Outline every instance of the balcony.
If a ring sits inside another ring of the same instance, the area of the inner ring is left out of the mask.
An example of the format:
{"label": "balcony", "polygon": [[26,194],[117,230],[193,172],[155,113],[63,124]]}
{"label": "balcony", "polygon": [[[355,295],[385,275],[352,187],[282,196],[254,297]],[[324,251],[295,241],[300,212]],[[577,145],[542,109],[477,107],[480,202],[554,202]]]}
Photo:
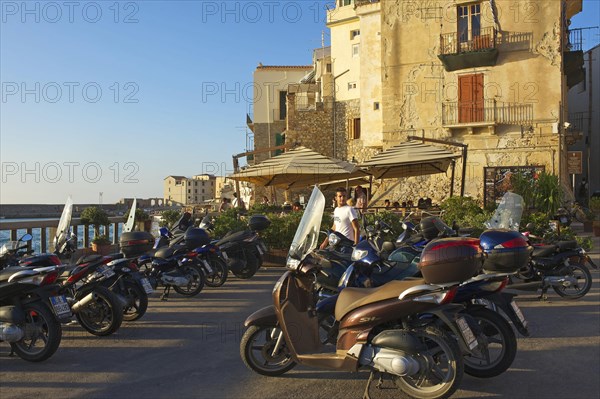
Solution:
{"label": "balcony", "polygon": [[474,104],[470,103],[448,102],[442,104],[442,125],[447,128],[479,127],[480,126],[492,126],[501,124],[510,125],[522,125],[531,124],[533,120],[533,105],[520,103],[504,103],[493,100],[484,100],[483,102]]}
{"label": "balcony", "polygon": [[568,89],[576,85],[585,79],[584,61],[582,47],[583,40],[582,35],[582,30],[588,28],[581,28],[577,29],[568,30],[568,37],[563,54],[564,65],[563,69],[566,76]]}
{"label": "balcony", "polygon": [[469,68],[485,66],[495,66],[498,57],[497,40],[497,32],[493,27],[481,28],[479,34],[474,36],[469,40],[459,40],[459,36],[457,32],[449,33],[440,35],[440,47],[438,57],[442,62],[447,71],[452,71]]}

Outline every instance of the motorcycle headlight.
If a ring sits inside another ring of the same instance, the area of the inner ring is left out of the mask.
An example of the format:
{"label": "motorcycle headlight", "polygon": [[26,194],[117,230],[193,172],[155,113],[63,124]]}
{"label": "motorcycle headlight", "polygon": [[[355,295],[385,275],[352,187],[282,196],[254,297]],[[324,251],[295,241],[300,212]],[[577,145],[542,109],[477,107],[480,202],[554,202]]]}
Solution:
{"label": "motorcycle headlight", "polygon": [[340,241],[339,235],[338,237],[335,233],[330,233],[329,236],[329,244],[333,246],[337,245]]}
{"label": "motorcycle headlight", "polygon": [[355,248],[352,253],[351,258],[352,261],[358,261],[364,258],[368,255],[368,251],[366,250],[357,249]]}
{"label": "motorcycle headlight", "polygon": [[289,257],[288,256],[286,264],[286,268],[292,270],[297,270],[297,269],[301,262],[300,260]]}

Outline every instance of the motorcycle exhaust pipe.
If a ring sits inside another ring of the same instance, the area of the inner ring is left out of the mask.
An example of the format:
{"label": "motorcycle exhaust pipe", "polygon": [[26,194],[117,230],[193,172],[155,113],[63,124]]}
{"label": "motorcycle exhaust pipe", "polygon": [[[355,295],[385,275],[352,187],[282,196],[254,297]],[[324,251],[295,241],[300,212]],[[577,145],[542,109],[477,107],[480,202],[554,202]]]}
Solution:
{"label": "motorcycle exhaust pipe", "polygon": [[517,290],[530,290],[534,291],[541,287],[542,286],[542,282],[538,281],[535,282],[523,283],[512,284],[507,286],[506,289],[508,290],[512,289]]}
{"label": "motorcycle exhaust pipe", "polygon": [[14,343],[20,341],[24,336],[23,330],[19,327],[13,324],[6,323],[0,322],[0,341],[6,341],[4,342]]}
{"label": "motorcycle exhaust pipe", "polygon": [[549,276],[544,278],[544,283],[545,285],[556,286],[560,286],[569,287],[573,285],[577,284],[577,280],[575,277],[565,276]]}
{"label": "motorcycle exhaust pipe", "polygon": [[91,292],[91,293],[87,295],[77,302],[72,305],[71,308],[72,313],[78,313],[81,309],[94,300],[97,300],[98,298],[97,294],[95,292]]}

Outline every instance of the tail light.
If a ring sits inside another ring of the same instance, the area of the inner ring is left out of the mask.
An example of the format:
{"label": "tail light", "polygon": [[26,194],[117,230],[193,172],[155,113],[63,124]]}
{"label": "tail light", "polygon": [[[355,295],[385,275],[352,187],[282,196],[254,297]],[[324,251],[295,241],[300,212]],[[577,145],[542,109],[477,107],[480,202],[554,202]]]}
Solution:
{"label": "tail light", "polygon": [[441,292],[430,293],[413,298],[413,301],[420,302],[434,303],[440,305],[450,303],[452,302],[456,294],[458,287],[454,287],[449,290]]}
{"label": "tail light", "polygon": [[193,252],[188,252],[186,256],[187,257],[189,258],[193,258],[197,256],[198,254],[196,252],[192,251]]}
{"label": "tail light", "polygon": [[[86,263],[79,266],[78,267],[79,270],[71,275],[67,280],[67,283],[73,283],[77,281],[85,274],[87,267],[90,263]],[[76,268],[74,271],[77,270]]]}
{"label": "tail light", "polygon": [[52,284],[58,279],[59,273],[56,271],[54,271],[49,273],[44,276],[43,277],[40,283],[40,286],[43,286]]}
{"label": "tail light", "polygon": [[493,248],[496,249],[509,248],[524,247],[528,246],[528,244],[527,240],[523,237],[518,237],[516,238],[515,238],[497,245]]}

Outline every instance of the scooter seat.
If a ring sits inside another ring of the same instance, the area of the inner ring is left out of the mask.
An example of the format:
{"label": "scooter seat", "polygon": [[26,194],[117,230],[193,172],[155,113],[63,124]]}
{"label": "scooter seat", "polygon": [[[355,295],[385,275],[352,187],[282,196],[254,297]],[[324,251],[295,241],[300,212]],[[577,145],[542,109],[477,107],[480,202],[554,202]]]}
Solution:
{"label": "scooter seat", "polygon": [[338,298],[335,309],[335,318],[339,321],[346,315],[353,310],[365,305],[399,297],[402,292],[412,287],[425,284],[423,279],[403,281],[391,281],[385,284],[380,287],[367,289],[361,288],[346,288],[341,291]]}
{"label": "scooter seat", "polygon": [[552,255],[555,251],[557,246],[553,245],[541,245],[539,246],[535,246],[533,247],[534,249],[531,256],[534,257],[544,257]]}
{"label": "scooter seat", "polygon": [[577,248],[578,246],[577,241],[573,240],[569,240],[571,241],[560,241],[556,242],[556,248],[557,248],[559,252],[561,252]]}

